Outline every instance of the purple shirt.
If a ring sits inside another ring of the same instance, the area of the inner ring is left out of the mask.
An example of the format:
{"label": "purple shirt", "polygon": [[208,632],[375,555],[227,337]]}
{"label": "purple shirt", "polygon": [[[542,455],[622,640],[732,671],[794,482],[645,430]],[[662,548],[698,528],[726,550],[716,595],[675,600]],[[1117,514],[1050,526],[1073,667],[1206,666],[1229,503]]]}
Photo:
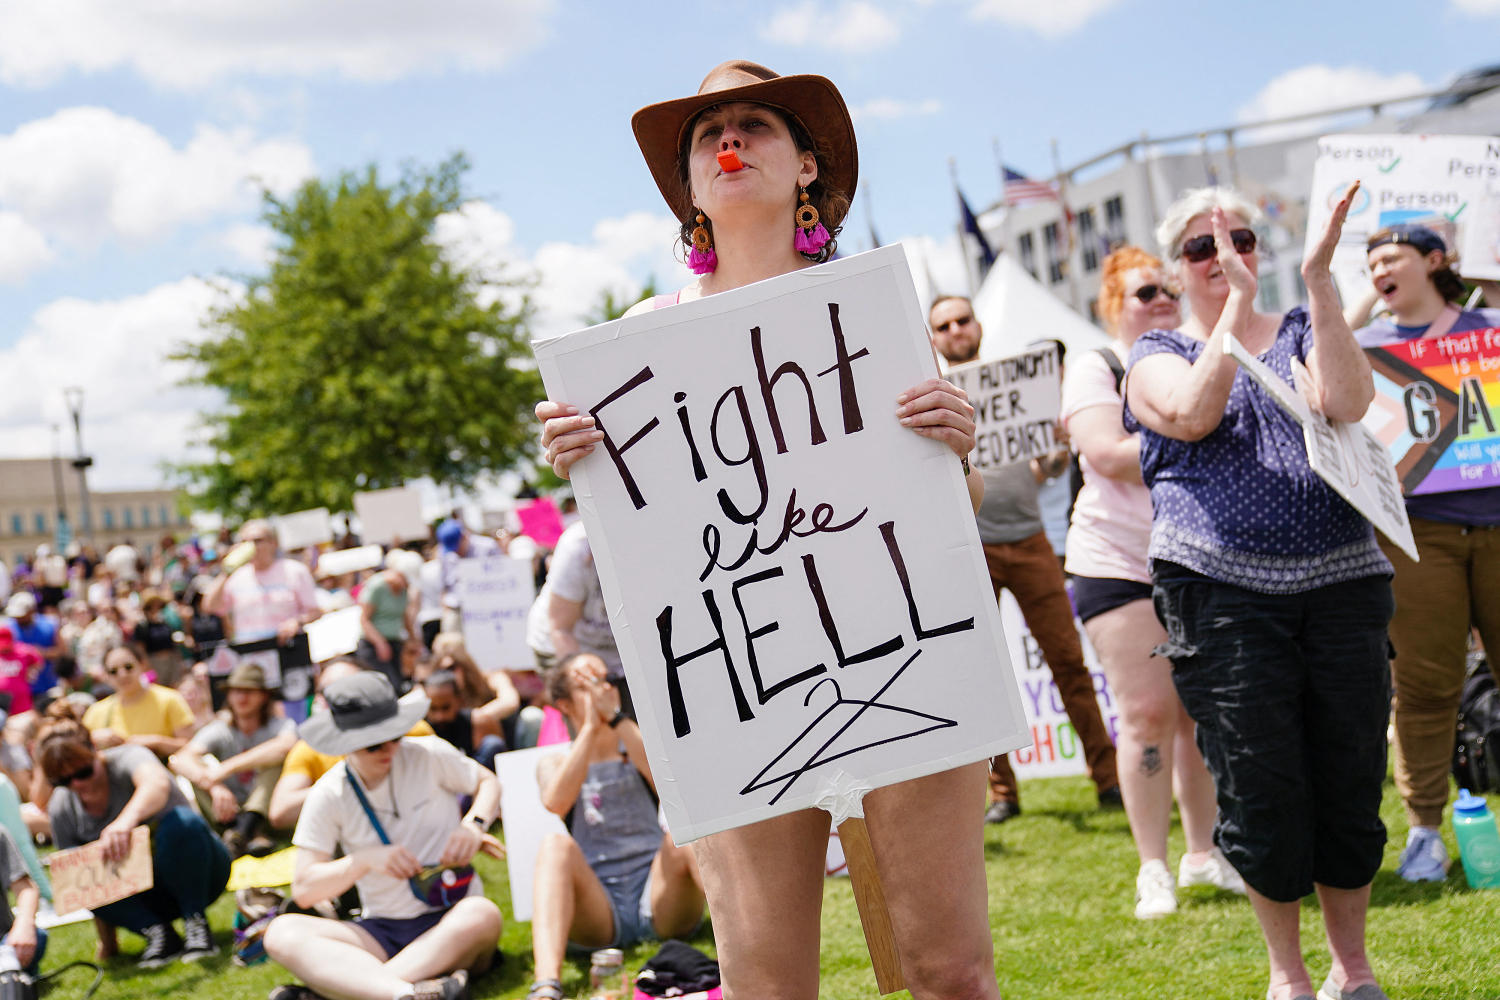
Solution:
{"label": "purple shirt", "polygon": [[[1214,430],[1196,443],[1168,438],[1140,425],[1126,403],[1124,414],[1126,430],[1141,432],[1141,469],[1154,507],[1149,559],[1175,563],[1220,581],[1261,593],[1296,593],[1363,577],[1392,574],[1392,569],[1375,542],[1371,524],[1310,469],[1300,425],[1242,369],[1235,376],[1222,419]],[[1299,306],[1286,313],[1273,344],[1260,359],[1291,385],[1291,359],[1305,360],[1314,340],[1306,311]],[[1131,349],[1128,367],[1153,354],[1171,353],[1193,363],[1206,345],[1178,331],[1157,329],[1142,335]]]}
{"label": "purple shirt", "polygon": [[[1475,525],[1500,525],[1500,486],[1477,489],[1415,495],[1405,499],[1409,517],[1448,523]],[[1363,347],[1374,347],[1416,339],[1424,335],[1430,326],[1403,326],[1386,319],[1379,319],[1356,332],[1356,338]],[[1500,309],[1463,309],[1449,332],[1458,333],[1474,330],[1500,327]]]}

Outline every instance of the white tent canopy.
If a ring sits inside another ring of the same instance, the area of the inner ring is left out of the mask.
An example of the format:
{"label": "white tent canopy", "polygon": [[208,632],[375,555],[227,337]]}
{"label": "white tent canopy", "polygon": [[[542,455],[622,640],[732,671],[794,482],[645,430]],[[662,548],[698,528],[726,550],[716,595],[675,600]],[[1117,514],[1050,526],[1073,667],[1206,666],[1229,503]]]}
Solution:
{"label": "white tent canopy", "polygon": [[1109,337],[1100,329],[1071,309],[1022,268],[1009,253],[1002,253],[988,273],[973,301],[975,314],[986,332],[978,356],[984,360],[1016,354],[1038,339],[1056,339],[1063,342],[1074,356],[1109,343]]}

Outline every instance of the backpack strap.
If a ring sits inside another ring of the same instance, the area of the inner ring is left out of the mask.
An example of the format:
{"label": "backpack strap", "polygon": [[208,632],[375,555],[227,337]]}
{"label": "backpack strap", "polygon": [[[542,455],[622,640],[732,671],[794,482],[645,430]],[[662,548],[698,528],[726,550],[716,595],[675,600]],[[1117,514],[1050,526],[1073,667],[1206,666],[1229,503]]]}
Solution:
{"label": "backpack strap", "polygon": [[1119,392],[1125,376],[1125,368],[1116,353],[1109,347],[1102,347],[1095,350],[1106,362],[1114,376],[1116,392]]}

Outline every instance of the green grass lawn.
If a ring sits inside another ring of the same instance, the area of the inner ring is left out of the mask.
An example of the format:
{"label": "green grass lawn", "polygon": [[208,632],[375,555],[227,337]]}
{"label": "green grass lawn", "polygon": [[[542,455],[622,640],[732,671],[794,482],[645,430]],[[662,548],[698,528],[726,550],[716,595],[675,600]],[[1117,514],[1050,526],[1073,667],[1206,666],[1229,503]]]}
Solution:
{"label": "green grass lawn", "polygon": [[[986,831],[987,870],[999,985],[1006,1000],[1059,997],[1074,1000],[1153,1000],[1185,996],[1200,1000],[1261,1000],[1267,987],[1264,954],[1252,913],[1244,900],[1199,889],[1184,893],[1176,916],[1149,923],[1132,918],[1135,855],[1123,812],[1095,812],[1091,786],[1082,778],[1028,781],[1022,817]],[[1393,788],[1387,784],[1383,812],[1391,833],[1384,864],[1375,882],[1369,924],[1372,959],[1388,993],[1399,1000],[1492,1000],[1500,996],[1500,891],[1470,892],[1457,861],[1444,884],[1411,886],[1394,876],[1395,861],[1406,836],[1403,815]],[[234,902],[226,894],[209,913],[225,954],[215,960],[138,973],[133,966],[141,939],[121,931],[122,956],[109,964],[99,998],[193,997],[197,1000],[259,999],[287,976],[274,964],[235,969],[226,957]],[[836,1000],[876,995],[848,879],[827,882],[823,923],[822,996]],[[476,1000],[523,998],[531,979],[528,925],[511,921],[504,864],[479,860],[489,893],[506,911],[505,966],[473,984]],[[73,959],[91,959],[95,943],[91,924],[56,928],[43,971]],[[1328,969],[1315,903],[1308,901],[1303,934],[1304,951],[1316,985]],[[54,997],[79,996],[90,977],[76,970],[51,992]],[[569,965],[564,983],[574,996],[585,989],[587,969]],[[655,949],[641,946],[627,953],[627,966],[636,970]],[[711,932],[706,926],[694,943],[712,953]],[[1183,847],[1174,830],[1173,861]],[[1448,834],[1448,849],[1456,859],[1456,844]],[[1500,797],[1490,796],[1491,809],[1500,809]]]}

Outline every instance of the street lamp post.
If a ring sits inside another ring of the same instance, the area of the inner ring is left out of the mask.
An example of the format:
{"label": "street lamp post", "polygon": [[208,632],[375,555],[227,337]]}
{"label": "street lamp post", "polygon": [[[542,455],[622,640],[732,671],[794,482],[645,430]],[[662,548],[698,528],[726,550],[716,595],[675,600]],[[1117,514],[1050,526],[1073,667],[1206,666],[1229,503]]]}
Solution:
{"label": "street lamp post", "polygon": [[92,532],[92,517],[86,470],[92,463],[92,459],[84,454],[81,430],[81,423],[83,400],[83,389],[77,385],[64,388],[63,393],[74,425],[77,455],[72,464],[78,473],[80,485],[82,506],[81,531],[83,538],[90,539]]}
{"label": "street lamp post", "polygon": [[62,552],[71,541],[71,530],[69,525],[61,465],[60,425],[53,423],[52,427],[53,437],[53,448],[52,465],[56,508],[55,541],[58,552]]}

